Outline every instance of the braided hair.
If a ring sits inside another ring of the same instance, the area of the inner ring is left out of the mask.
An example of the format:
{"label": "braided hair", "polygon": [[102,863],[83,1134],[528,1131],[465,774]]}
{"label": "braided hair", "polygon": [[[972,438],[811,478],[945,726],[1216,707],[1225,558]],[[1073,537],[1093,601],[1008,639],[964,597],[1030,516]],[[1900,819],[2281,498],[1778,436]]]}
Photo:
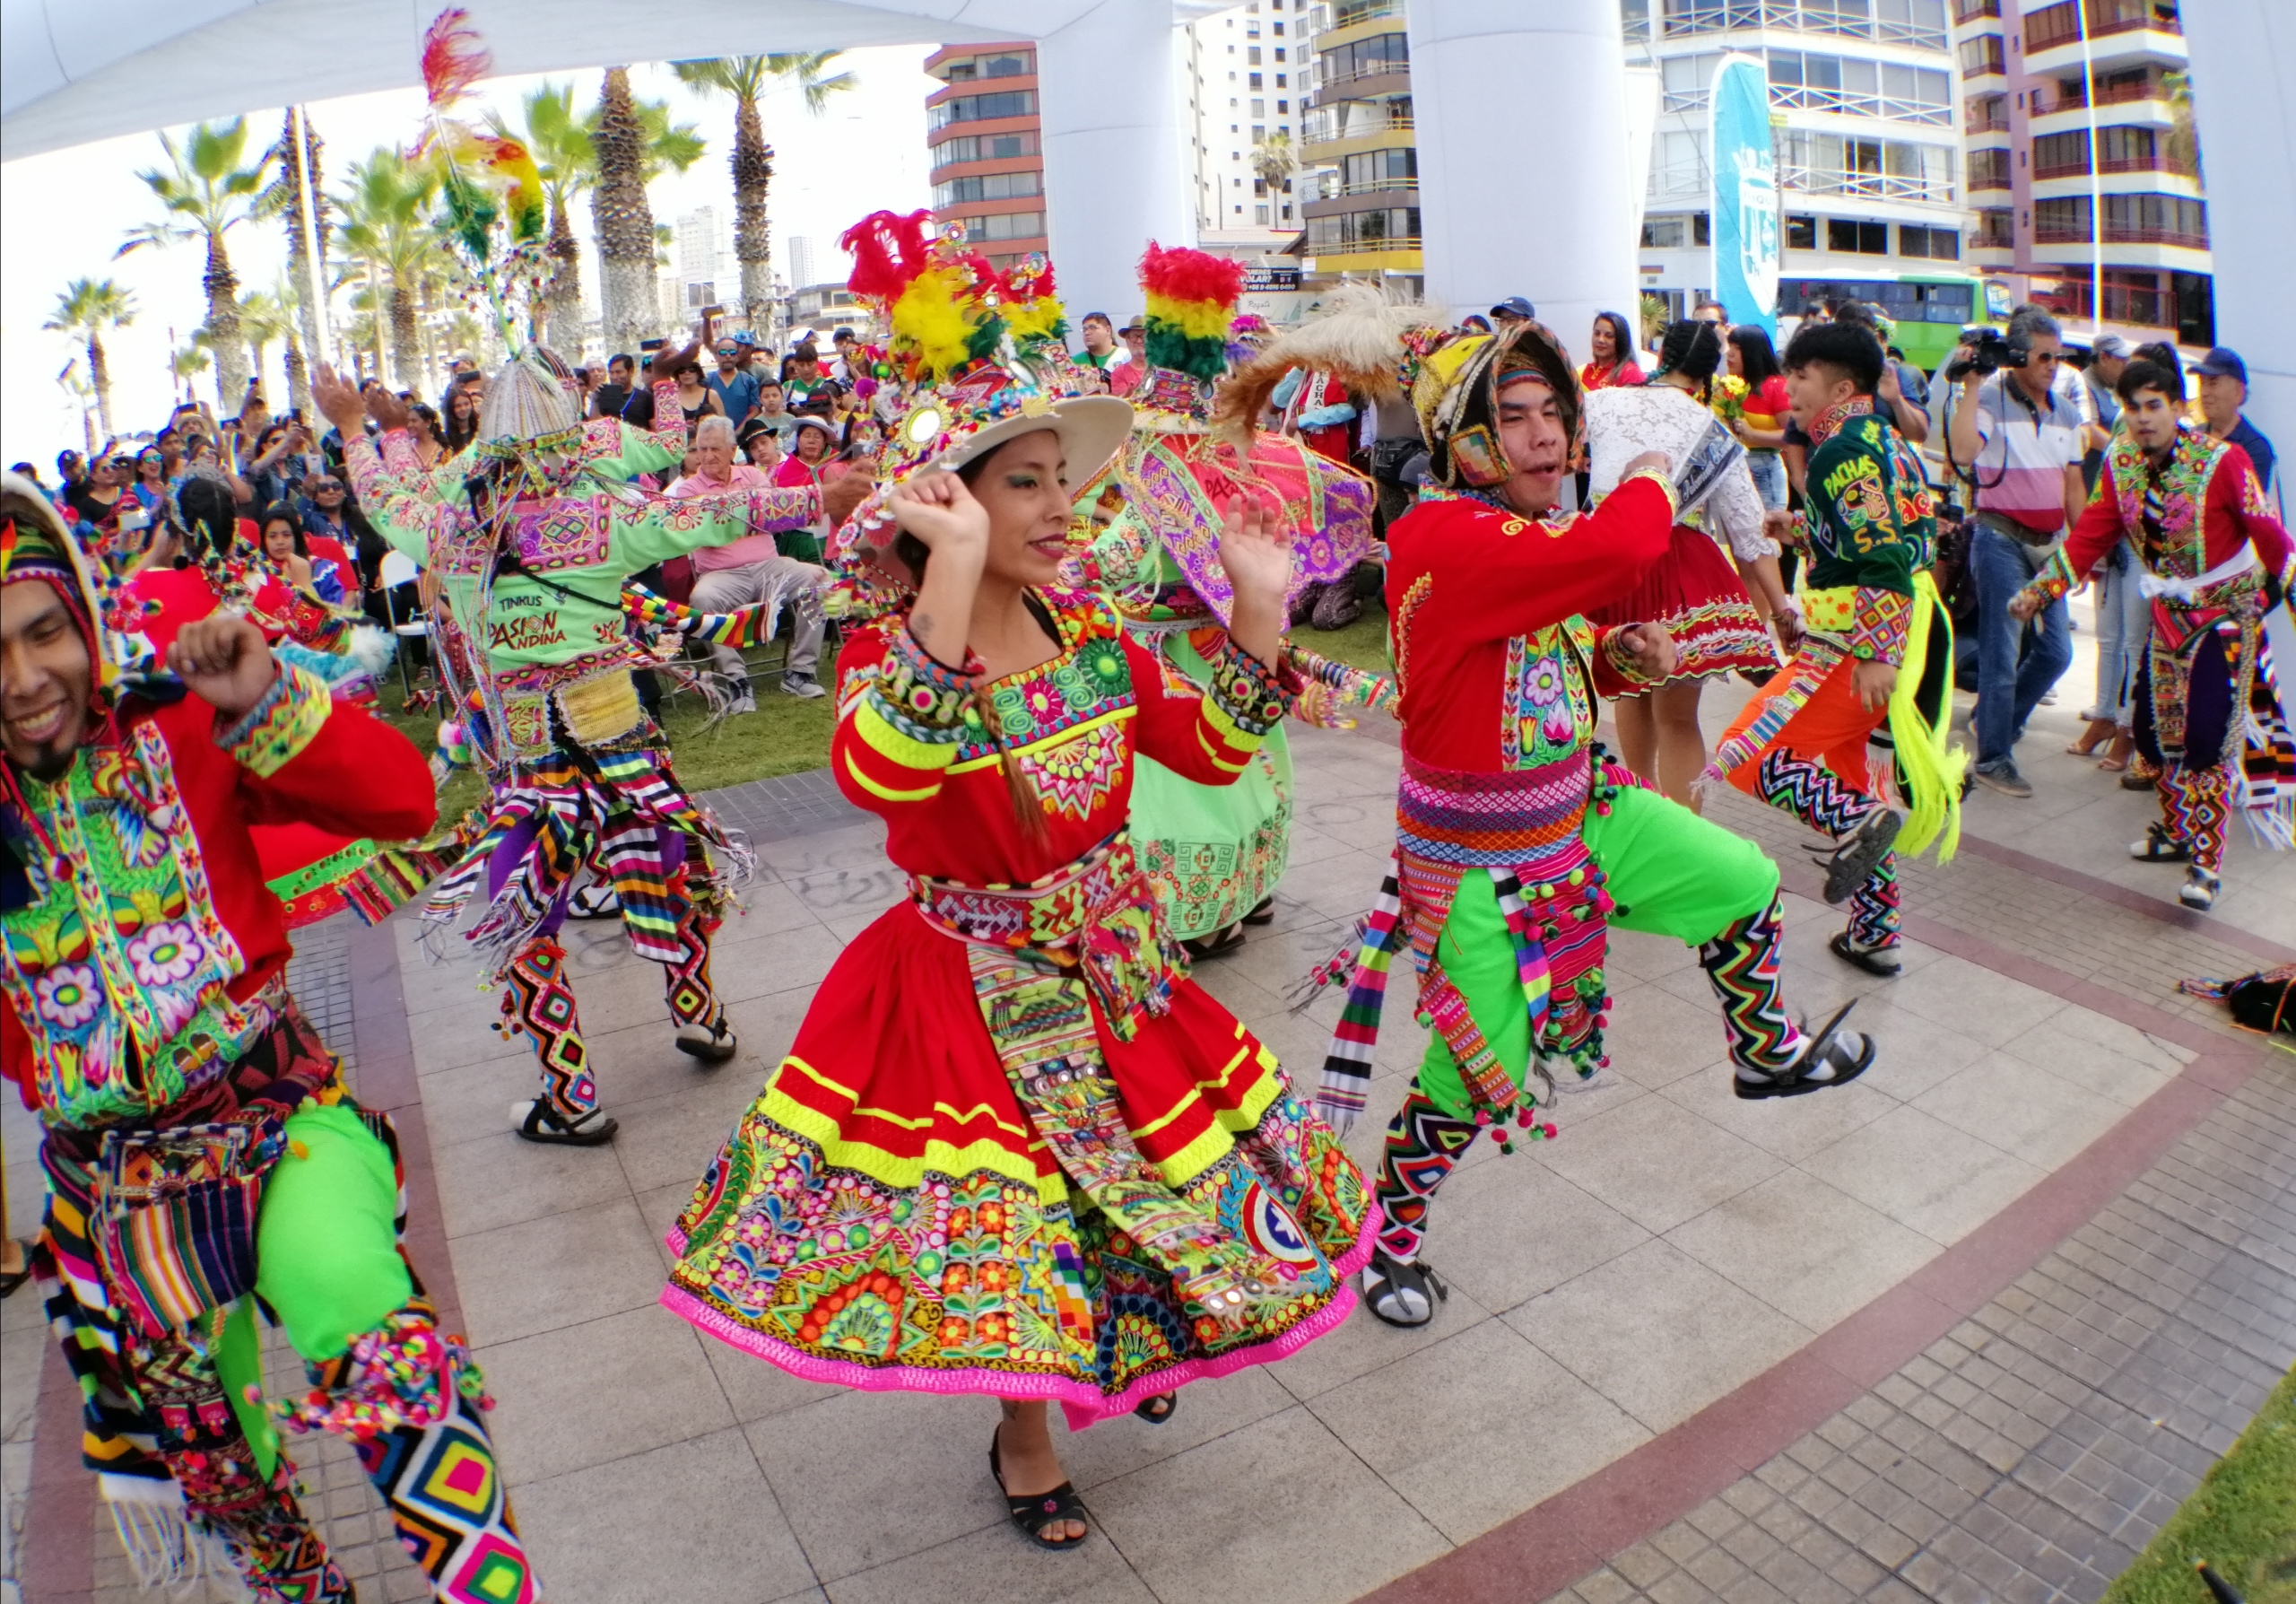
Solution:
{"label": "braided hair", "polygon": [[1722,363],[1724,354],[1723,332],[1720,325],[1694,319],[1685,319],[1670,322],[1662,332],[1657,363],[1648,382],[1657,383],[1665,376],[1677,372],[1702,385],[1710,379]]}

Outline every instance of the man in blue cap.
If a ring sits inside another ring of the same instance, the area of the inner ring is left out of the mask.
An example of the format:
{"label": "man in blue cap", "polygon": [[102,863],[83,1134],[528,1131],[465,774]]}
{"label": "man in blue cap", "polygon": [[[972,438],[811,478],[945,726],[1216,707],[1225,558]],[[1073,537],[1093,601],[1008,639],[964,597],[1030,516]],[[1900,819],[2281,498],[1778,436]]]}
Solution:
{"label": "man in blue cap", "polygon": [[2280,487],[2275,476],[2275,450],[2269,440],[2241,414],[2248,389],[2245,364],[2239,353],[2228,347],[2213,347],[2195,369],[2199,379],[2199,399],[2208,432],[2214,438],[2240,446],[2248,455],[2268,500],[2277,509],[2280,503]]}
{"label": "man in blue cap", "polygon": [[1535,317],[1535,307],[1527,299],[1519,295],[1508,298],[1492,306],[1489,314],[1496,328],[1502,333],[1510,325],[1531,322]]}

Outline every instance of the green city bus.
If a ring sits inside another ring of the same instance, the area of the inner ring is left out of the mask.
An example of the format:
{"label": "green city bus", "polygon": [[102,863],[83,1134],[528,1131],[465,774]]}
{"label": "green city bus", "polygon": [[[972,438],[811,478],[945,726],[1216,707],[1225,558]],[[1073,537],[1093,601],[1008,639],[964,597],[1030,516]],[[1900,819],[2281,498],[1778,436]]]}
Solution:
{"label": "green city bus", "polygon": [[1902,275],[1892,278],[1780,278],[1777,309],[1780,318],[1799,317],[1809,305],[1832,298],[1851,298],[1876,306],[1892,325],[1892,343],[1903,352],[1907,361],[1932,374],[1955,346],[1962,327],[1987,320],[1987,300],[1982,283],[1967,275]]}

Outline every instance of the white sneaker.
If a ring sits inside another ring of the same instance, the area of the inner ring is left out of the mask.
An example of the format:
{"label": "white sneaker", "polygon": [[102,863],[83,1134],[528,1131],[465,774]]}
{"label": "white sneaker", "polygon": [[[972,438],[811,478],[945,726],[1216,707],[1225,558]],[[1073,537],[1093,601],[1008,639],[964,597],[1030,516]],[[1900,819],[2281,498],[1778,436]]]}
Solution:
{"label": "white sneaker", "polygon": [[727,706],[727,716],[753,713],[758,710],[753,693],[745,691]]}
{"label": "white sneaker", "polygon": [[796,671],[787,671],[782,676],[781,687],[785,693],[805,699],[815,699],[826,695],[825,690],[812,675]]}
{"label": "white sneaker", "polygon": [[2221,886],[2221,876],[2194,863],[2188,868],[2185,884],[2179,887],[2179,901],[2187,908],[2204,912],[2211,911]]}

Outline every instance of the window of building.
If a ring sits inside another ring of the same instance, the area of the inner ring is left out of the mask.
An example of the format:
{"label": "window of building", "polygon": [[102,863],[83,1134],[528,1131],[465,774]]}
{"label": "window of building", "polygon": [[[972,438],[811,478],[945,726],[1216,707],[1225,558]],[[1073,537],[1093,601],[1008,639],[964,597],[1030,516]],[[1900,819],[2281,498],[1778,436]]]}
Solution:
{"label": "window of building", "polygon": [[1993,74],[2003,74],[2005,71],[2005,59],[2002,38],[1997,34],[1985,34],[1963,40],[1959,47],[1960,65],[1964,79]]}
{"label": "window of building", "polygon": [[1942,71],[1815,52],[1771,48],[1768,53],[1768,72],[1772,106],[1784,109],[1835,110],[1947,126],[1952,125],[1951,75]]}
{"label": "window of building", "polygon": [[[1968,186],[1971,192],[2008,189],[2012,187],[2008,150],[1997,148],[1982,148],[1969,152],[1966,160]],[[2044,142],[2035,141],[2036,148]]]}
{"label": "window of building", "polygon": [[1037,114],[1037,98],[1035,91],[1016,91],[952,98],[930,109],[928,116],[929,127],[935,129],[957,122],[1033,116]]}
{"label": "window of building", "polygon": [[1265,227],[1269,222],[1269,208],[1265,204],[1254,206],[1254,222]]}
{"label": "window of building", "polygon": [[1261,48],[1256,46],[1248,48],[1247,53],[1248,64],[1255,66],[1262,65]]}
{"label": "window of building", "polygon": [[1294,214],[1294,207],[1288,203],[1282,205],[1281,214],[1283,221],[1287,222],[1293,221]]}
{"label": "window of building", "polygon": [[2036,200],[2031,210],[2036,243],[2086,243],[2092,240],[2090,198],[2086,196]]}
{"label": "window of building", "polygon": [[1042,211],[999,214],[964,220],[967,239],[995,240],[1039,237],[1044,233]]}
{"label": "window of building", "polygon": [[1394,207],[1307,219],[1308,247],[1312,252],[1335,253],[1351,250],[1417,248],[1420,239],[1420,213],[1417,207]]}
{"label": "window of building", "polygon": [[1837,253],[1889,255],[1889,229],[1886,223],[1834,218],[1826,220],[1827,250]]}
{"label": "window of building", "polygon": [[1255,146],[1265,144],[1265,132],[1263,125],[1254,125],[1251,129],[1250,135],[1251,142]]}
{"label": "window of building", "polygon": [[982,58],[982,76],[992,78],[1032,74],[1034,71],[1033,55],[1030,53],[1012,53]]}
{"label": "window of building", "polygon": [[1681,199],[1705,195],[1709,185],[1705,129],[1694,128],[1688,130],[1665,130],[1657,135],[1647,194],[1651,200]]}
{"label": "window of building", "polygon": [[1283,47],[1276,47],[1274,51],[1274,59],[1278,64],[1283,64],[1286,60],[1286,49]]}
{"label": "window of building", "polygon": [[1265,100],[1254,98],[1251,101],[1249,109],[1252,116],[1256,118],[1261,118],[1265,116]]}
{"label": "window of building", "polygon": [[954,179],[934,187],[934,206],[942,207],[973,202],[1033,196],[1042,193],[1040,173],[1032,170]]}
{"label": "window of building", "polygon": [[1906,257],[1941,260],[1959,260],[1961,253],[1960,232],[1955,229],[1904,224],[1900,226],[1900,254]]}
{"label": "window of building", "polygon": [[1784,218],[1785,247],[1789,249],[1813,250],[1817,248],[1817,233],[1816,220],[1813,214],[1788,214]]}
{"label": "window of building", "polygon": [[1287,115],[1289,111],[1289,101],[1285,99],[1279,99],[1277,102],[1277,110],[1279,115]]}
{"label": "window of building", "polygon": [[2006,132],[2009,127],[2009,110],[2007,98],[1998,93],[1971,97],[1964,104],[1964,132]]}
{"label": "window of building", "polygon": [[1409,147],[1352,154],[1344,158],[1341,164],[1342,193],[1358,193],[1378,189],[1407,187],[1416,181],[1416,150]]}
{"label": "window of building", "polygon": [[2164,142],[2153,128],[2123,126],[2102,127],[2099,132],[2102,172],[2141,170],[2173,170],[2189,173],[2189,170],[2171,160]]}
{"label": "window of building", "polygon": [[1687,236],[1686,219],[1679,215],[1645,218],[1640,242],[1645,248],[1674,248],[1683,246]]}
{"label": "window of building", "polygon": [[1691,214],[1692,240],[1692,246],[1702,247],[1711,245],[1709,214],[1702,211]]}
{"label": "window of building", "polygon": [[1407,36],[1401,32],[1377,35],[1330,48],[1322,53],[1322,82],[1327,86],[1360,77],[1400,72],[1408,66]]}
{"label": "window of building", "polygon": [[1970,243],[1974,248],[1994,249],[2013,249],[2014,240],[2011,208],[1981,208],[1977,212],[1978,230]]}
{"label": "window of building", "polygon": [[2179,196],[2157,195],[2108,195],[2103,196],[2105,237],[2108,241],[2174,244],[2206,248],[2208,238],[2205,203]]}
{"label": "window of building", "polygon": [[1956,198],[1957,151],[1950,146],[1850,136],[1789,127],[1778,137],[1779,187],[1788,193],[1847,196],[1932,204],[1952,204]]}
{"label": "window of building", "polygon": [[1263,88],[1263,74],[1256,72],[1248,74],[1248,88],[1254,90],[1259,90]]}
{"label": "window of building", "polygon": [[1019,132],[984,135],[961,135],[948,139],[934,148],[934,165],[940,166],[984,160],[1003,160],[1035,155],[1038,152],[1038,135],[1033,132]]}

